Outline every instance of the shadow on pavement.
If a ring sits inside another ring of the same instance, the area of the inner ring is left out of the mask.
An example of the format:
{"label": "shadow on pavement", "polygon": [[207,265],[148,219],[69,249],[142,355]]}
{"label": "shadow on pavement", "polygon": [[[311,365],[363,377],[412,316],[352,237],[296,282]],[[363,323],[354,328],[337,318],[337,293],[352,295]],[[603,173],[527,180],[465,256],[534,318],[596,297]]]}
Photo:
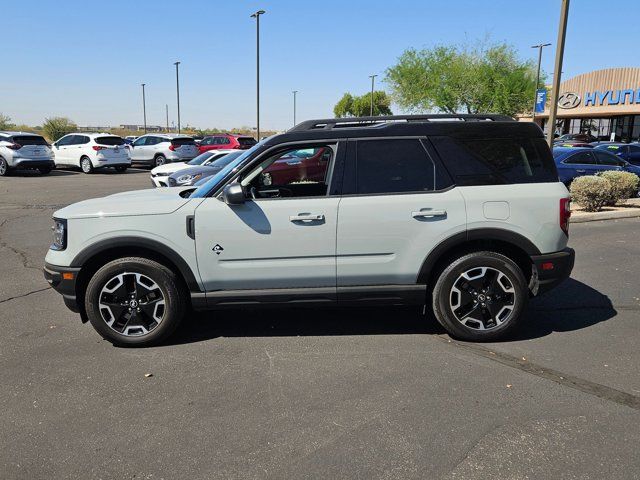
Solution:
{"label": "shadow on pavement", "polygon": [[[392,335],[426,334],[431,335],[446,333],[429,312],[425,318],[420,307],[332,307],[309,309],[296,308],[234,309],[195,313],[188,318],[178,332],[168,342],[172,345],[202,341],[219,337],[288,336]],[[573,279],[569,279],[552,291],[532,300],[527,310],[524,325],[516,334],[504,341],[524,340],[542,337],[557,332],[565,332],[583,329],[614,317],[617,313],[608,297],[587,285]]]}

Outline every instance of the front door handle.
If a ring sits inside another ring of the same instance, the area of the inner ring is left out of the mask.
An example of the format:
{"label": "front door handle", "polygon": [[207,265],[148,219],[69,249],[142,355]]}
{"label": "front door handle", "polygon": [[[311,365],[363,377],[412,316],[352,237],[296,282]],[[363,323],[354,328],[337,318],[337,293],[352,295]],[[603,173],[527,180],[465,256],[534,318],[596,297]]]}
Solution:
{"label": "front door handle", "polygon": [[325,217],[323,214],[308,214],[304,214],[294,215],[289,217],[290,222],[303,222],[320,221],[324,221]]}
{"label": "front door handle", "polygon": [[412,218],[428,218],[441,217],[445,217],[447,214],[446,210],[438,210],[424,209],[426,210],[414,211],[412,213]]}
{"label": "front door handle", "polygon": [[576,172],[579,173],[586,173],[586,170],[581,169],[577,169]]}

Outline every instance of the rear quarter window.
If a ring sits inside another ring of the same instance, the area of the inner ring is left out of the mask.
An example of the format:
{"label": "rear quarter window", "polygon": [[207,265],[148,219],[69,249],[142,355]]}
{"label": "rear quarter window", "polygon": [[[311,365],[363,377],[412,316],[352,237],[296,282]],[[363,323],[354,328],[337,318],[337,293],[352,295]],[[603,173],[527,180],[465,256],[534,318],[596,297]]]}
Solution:
{"label": "rear quarter window", "polygon": [[558,176],[554,160],[545,141],[541,138],[458,138],[443,136],[430,138],[445,166],[457,184],[463,186],[558,182]]}

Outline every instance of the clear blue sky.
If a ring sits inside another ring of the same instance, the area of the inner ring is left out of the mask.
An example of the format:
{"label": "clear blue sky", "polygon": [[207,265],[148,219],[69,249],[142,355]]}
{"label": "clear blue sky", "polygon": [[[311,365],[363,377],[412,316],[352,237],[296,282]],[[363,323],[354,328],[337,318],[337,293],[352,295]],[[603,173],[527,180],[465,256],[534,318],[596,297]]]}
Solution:
{"label": "clear blue sky", "polygon": [[[535,58],[532,44],[552,42],[553,46],[545,50],[542,70],[552,73],[560,0],[366,0],[254,0],[112,1],[77,0],[23,2],[3,1],[0,51],[4,62],[0,75],[0,111],[19,123],[40,124],[46,116],[68,116],[80,125],[116,125],[122,123],[142,123],[140,82],[147,83],[148,124],[165,124],[165,103],[169,103],[170,119],[175,120],[175,84],[174,61],[181,60],[181,124],[224,128],[255,125],[255,21],[248,15],[261,7],[268,12],[261,18],[262,128],[287,129],[292,123],[292,90],[298,90],[298,120],[331,116],[333,105],[345,91],[363,94],[370,88],[369,74],[382,74],[406,48],[475,41],[490,34],[492,40],[512,43],[523,58]],[[572,0],[568,29],[563,78],[601,68],[638,65],[638,0]]]}

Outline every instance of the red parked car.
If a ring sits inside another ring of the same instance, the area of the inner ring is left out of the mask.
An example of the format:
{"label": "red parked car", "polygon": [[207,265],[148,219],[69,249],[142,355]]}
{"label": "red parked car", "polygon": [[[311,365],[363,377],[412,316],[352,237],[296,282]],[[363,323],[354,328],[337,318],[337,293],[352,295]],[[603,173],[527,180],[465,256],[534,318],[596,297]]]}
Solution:
{"label": "red parked car", "polygon": [[332,156],[332,150],[328,147],[318,147],[290,152],[278,159],[267,168],[262,175],[262,180],[264,185],[284,185],[301,182],[304,183],[324,183],[328,164]]}
{"label": "red parked car", "polygon": [[225,149],[249,149],[258,142],[253,137],[240,135],[228,134],[217,134],[215,135],[205,136],[199,145],[199,152],[203,153],[210,150]]}

